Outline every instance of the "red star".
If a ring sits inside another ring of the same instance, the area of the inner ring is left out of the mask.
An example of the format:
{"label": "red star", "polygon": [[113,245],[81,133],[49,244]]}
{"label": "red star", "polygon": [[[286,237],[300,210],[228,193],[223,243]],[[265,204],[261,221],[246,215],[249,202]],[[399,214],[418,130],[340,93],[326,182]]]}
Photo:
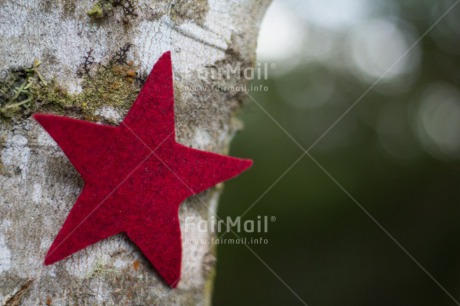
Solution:
{"label": "red star", "polygon": [[160,274],[171,287],[176,287],[180,277],[182,251],[178,212],[179,205],[188,197],[205,190],[223,181],[236,176],[251,166],[252,161],[234,158],[188,148],[175,141],[173,82],[170,52],[166,52],[157,62],[128,114],[120,126],[115,127],[46,114],[37,114],[33,116],[55,140],[85,181],[84,187],[47,254],[45,260],[46,265],[56,262],[92,244],[116,234],[123,232],[138,246]]}

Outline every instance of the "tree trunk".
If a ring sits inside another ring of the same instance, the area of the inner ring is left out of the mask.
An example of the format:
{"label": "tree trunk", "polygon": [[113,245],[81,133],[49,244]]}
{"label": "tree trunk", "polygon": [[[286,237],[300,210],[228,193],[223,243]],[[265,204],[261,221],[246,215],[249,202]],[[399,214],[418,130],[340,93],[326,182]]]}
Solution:
{"label": "tree trunk", "polygon": [[96,305],[209,305],[214,272],[215,250],[209,243],[197,243],[191,239],[208,239],[212,236],[190,225],[185,232],[184,221],[196,223],[215,214],[221,187],[216,187],[189,199],[181,205],[180,214],[183,238],[182,278],[177,289],[169,289],[135,246],[123,235],[117,235],[89,247],[51,266],[44,266],[43,261],[46,253],[81,190],[83,181],[52,139],[29,117],[34,111],[49,112],[110,124],[118,124],[131,106],[145,77],[161,54],[172,50],[175,90],[176,139],[185,145],[203,150],[226,153],[230,140],[239,127],[233,117],[240,107],[245,94],[230,87],[245,85],[246,81],[238,74],[225,75],[227,65],[243,68],[254,66],[256,41],[259,25],[270,0],[193,0],[158,1],[148,0],[0,0],[0,248],[0,300],[5,305]]}

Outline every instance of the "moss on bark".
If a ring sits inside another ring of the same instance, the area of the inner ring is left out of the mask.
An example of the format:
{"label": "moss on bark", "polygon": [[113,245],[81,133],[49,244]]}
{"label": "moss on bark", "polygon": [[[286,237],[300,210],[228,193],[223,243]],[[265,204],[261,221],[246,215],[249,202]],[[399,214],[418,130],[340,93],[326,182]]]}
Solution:
{"label": "moss on bark", "polygon": [[40,63],[37,59],[32,66],[27,68],[21,68],[10,71],[3,81],[0,81],[0,118],[7,122],[16,122],[27,118],[35,112],[48,112],[77,117],[92,121],[102,121],[113,124],[117,122],[108,122],[98,114],[97,110],[104,106],[113,106],[118,112],[126,112],[136,97],[143,82],[142,78],[138,77],[137,68],[132,61],[128,62],[119,59],[118,53],[110,60],[108,65],[96,64],[92,63],[91,72],[87,66],[82,73],[80,85],[82,90],[78,93],[69,93],[67,89],[61,86],[58,80],[45,80],[39,71]]}

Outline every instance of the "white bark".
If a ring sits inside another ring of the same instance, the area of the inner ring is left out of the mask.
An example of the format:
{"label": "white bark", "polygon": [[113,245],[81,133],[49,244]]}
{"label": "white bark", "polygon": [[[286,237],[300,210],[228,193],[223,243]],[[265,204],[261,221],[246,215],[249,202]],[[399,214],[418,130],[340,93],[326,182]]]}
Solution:
{"label": "white bark", "polygon": [[[186,86],[228,86],[245,84],[236,76],[228,80],[197,79],[198,72],[240,62],[246,67],[254,64],[256,39],[259,25],[269,0],[225,0],[163,1],[143,0],[135,1],[137,17],[125,17],[121,8],[115,8],[114,13],[99,20],[92,19],[87,14],[97,1],[83,0],[0,0],[0,82],[12,69],[30,67],[36,57],[41,60],[40,72],[46,80],[55,80],[71,93],[81,92],[81,79],[76,74],[84,56],[92,47],[95,61],[105,63],[122,46],[132,43],[128,56],[143,74],[147,73],[162,53],[172,50],[176,97],[176,139],[185,145],[204,150],[225,153],[229,142],[237,128],[232,117],[241,104],[242,94],[218,90],[199,92],[185,90]],[[43,266],[44,256],[82,188],[81,178],[51,138],[31,118],[12,123],[0,119],[0,282],[0,300],[6,305],[47,305],[93,305],[97,304],[118,305],[203,305],[208,303],[211,292],[215,258],[213,248],[208,244],[191,243],[186,240],[210,238],[210,234],[183,230],[183,252],[182,279],[177,289],[171,291],[159,278],[137,248],[124,235],[117,235],[83,250],[60,262],[50,266]],[[181,207],[180,215],[182,223],[186,217],[197,222],[215,213],[221,188],[214,188],[186,201]],[[95,112],[110,121],[119,122],[125,114],[122,108],[105,106]]]}

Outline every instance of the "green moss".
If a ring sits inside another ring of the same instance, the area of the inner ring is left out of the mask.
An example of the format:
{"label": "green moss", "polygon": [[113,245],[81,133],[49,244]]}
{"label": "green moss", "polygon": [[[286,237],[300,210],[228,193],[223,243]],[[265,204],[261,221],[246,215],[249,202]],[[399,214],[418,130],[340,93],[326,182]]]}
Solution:
{"label": "green moss", "polygon": [[114,64],[106,68],[100,67],[93,78],[88,76],[84,80],[82,87],[83,91],[75,102],[76,106],[80,108],[85,115],[94,116],[97,109],[103,106],[111,106],[123,112],[127,111],[137,96],[140,89],[140,83],[135,80],[136,72],[133,66],[127,65],[122,65]]}
{"label": "green moss", "polygon": [[7,117],[13,117],[17,113],[19,109],[29,107],[34,98],[31,87],[35,81],[40,82],[44,85],[48,85],[38,70],[41,61],[35,60],[32,67],[12,71],[5,79],[5,81],[0,83],[0,115]]}
{"label": "green moss", "polygon": [[99,19],[104,17],[105,16],[104,9],[100,2],[97,2],[89,11],[88,9],[87,14],[89,17]]}
{"label": "green moss", "polygon": [[140,81],[136,79],[136,68],[132,63],[126,64],[112,63],[107,66],[97,65],[94,74],[85,73],[82,77],[81,87],[82,91],[77,94],[68,93],[56,80],[46,81],[39,72],[40,61],[35,61],[34,65],[29,68],[12,71],[4,81],[0,83],[0,115],[4,120],[17,121],[28,117],[34,112],[49,112],[77,117],[93,121],[105,121],[96,115],[96,110],[103,106],[111,106],[123,113],[127,111],[139,92],[141,86]]}
{"label": "green moss", "polygon": [[121,8],[125,17],[137,17],[136,10],[137,8],[136,3],[138,1],[132,0],[98,0],[91,8],[91,9],[87,11],[87,15],[92,18],[97,19],[102,19],[113,14],[115,8]]}

